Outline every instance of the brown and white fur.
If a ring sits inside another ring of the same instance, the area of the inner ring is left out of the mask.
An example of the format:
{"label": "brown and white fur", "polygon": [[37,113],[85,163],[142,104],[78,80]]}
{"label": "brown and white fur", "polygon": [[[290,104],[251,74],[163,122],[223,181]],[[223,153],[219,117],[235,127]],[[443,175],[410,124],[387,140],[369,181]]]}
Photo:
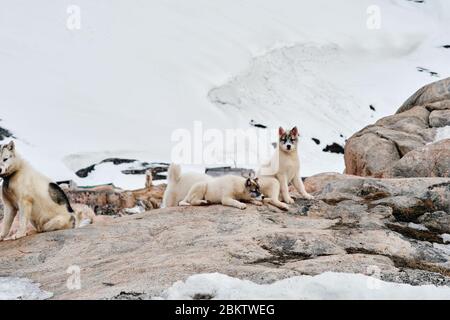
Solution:
{"label": "brown and white fur", "polygon": [[[268,165],[259,170],[258,175],[261,180],[261,185],[263,193],[268,199],[264,200],[279,207],[277,204],[280,193],[281,193],[281,199],[288,204],[292,204],[295,203],[289,193],[289,184],[292,183],[299,193],[306,199],[313,199],[314,197],[307,193],[300,175],[300,163],[297,149],[299,136],[297,126],[286,132],[281,126],[279,129],[279,140],[278,147]],[[276,179],[279,183],[279,192],[277,192],[278,188],[277,184],[271,177]]]}
{"label": "brown and white fur", "polygon": [[246,204],[240,201],[248,202],[257,205],[261,205],[261,202],[255,200],[261,196],[261,194],[258,179],[240,177],[238,176],[228,175],[226,176],[218,177],[207,181],[199,182],[194,184],[185,198],[185,199],[179,203],[186,206],[193,205],[195,206],[207,204],[220,204],[241,209],[246,209]]}
{"label": "brown and white fur", "polygon": [[168,207],[173,207],[178,206],[180,202],[184,199],[193,185],[199,182],[206,181],[213,179],[212,177],[205,174],[199,173],[181,173],[181,169],[180,165],[172,163],[168,170],[168,184],[165,191],[163,198],[162,205],[163,208]]}
{"label": "brown and white fur", "polygon": [[82,214],[74,212],[66,195],[59,186],[38,172],[27,163],[17,152],[13,140],[9,144],[0,146],[0,176],[3,180],[1,194],[4,207],[4,216],[0,234],[0,240],[5,239],[8,235],[15,217],[19,213],[19,227],[12,239],[16,239],[21,238],[27,235],[27,227],[30,222],[38,232],[52,231],[56,230],[73,228],[79,226],[81,222]]}

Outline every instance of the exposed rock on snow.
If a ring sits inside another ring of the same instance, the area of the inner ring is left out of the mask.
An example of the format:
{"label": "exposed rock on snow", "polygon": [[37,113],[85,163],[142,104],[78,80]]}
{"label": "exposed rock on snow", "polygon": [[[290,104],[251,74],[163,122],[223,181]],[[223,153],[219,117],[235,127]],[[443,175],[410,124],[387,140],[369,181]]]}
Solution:
{"label": "exposed rock on snow", "polygon": [[[194,274],[216,272],[262,284],[302,275],[316,275],[327,271],[359,273],[373,276],[375,271],[381,280],[418,285],[450,285],[450,254],[441,236],[444,230],[434,230],[431,221],[444,219],[444,212],[450,212],[450,179],[438,178],[394,179],[377,179],[328,174],[308,178],[307,185],[314,187],[316,200],[297,200],[288,213],[269,207],[248,206],[244,211],[222,206],[166,208],[125,217],[107,220],[79,229],[37,234],[15,241],[0,242],[1,257],[0,274],[30,278],[42,284],[44,289],[53,292],[56,299],[69,298],[142,298],[161,297],[166,289]],[[81,268],[81,290],[67,290],[66,283],[68,275],[66,271],[71,264]],[[427,226],[428,231],[410,227],[410,222]]]}
{"label": "exposed rock on snow", "polygon": [[436,138],[445,138],[437,128],[446,127],[450,119],[450,104],[448,88],[450,84],[450,78],[430,84],[416,92],[394,115],[379,119],[375,124],[366,127],[349,138],[345,147],[345,155],[346,173],[363,176],[386,177],[450,177],[450,154],[449,141],[440,140],[430,145]]}
{"label": "exposed rock on snow", "polygon": [[124,174],[141,175],[145,174],[147,170],[151,170],[153,178],[153,180],[157,180],[166,179],[165,175],[160,174],[167,172],[169,164],[165,163],[151,163],[138,161],[138,160],[129,159],[109,158],[111,159],[106,159],[98,163],[79,170],[75,173],[78,177],[85,178],[89,176],[89,174],[100,167],[105,164],[111,163],[116,166],[119,166],[120,171]]}
{"label": "exposed rock on snow", "polygon": [[322,151],[324,152],[328,152],[340,154],[344,154],[344,148],[340,145],[336,143],[332,143],[331,145],[327,145]]}
{"label": "exposed rock on snow", "polygon": [[12,133],[8,130],[4,128],[0,127],[0,141],[2,141],[6,138],[8,138],[13,137]]}

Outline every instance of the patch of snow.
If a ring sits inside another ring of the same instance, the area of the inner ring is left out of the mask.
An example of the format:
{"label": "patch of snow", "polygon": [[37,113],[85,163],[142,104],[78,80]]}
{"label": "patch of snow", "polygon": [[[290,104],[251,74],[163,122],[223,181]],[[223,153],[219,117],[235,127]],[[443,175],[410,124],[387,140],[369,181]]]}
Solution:
{"label": "patch of snow", "polygon": [[450,139],[450,126],[444,126],[446,127],[438,128],[436,131],[435,142],[446,139]]}
{"label": "patch of snow", "polygon": [[51,298],[53,294],[49,292],[40,289],[40,284],[35,283],[29,279],[25,278],[11,277],[0,277],[0,300],[42,300]]}
{"label": "patch of snow", "polygon": [[88,218],[83,219],[80,223],[79,222],[78,228],[86,227],[87,226],[91,224],[92,224],[92,219]]}
{"label": "patch of snow", "polygon": [[428,231],[429,229],[425,226],[421,224],[417,224],[410,222],[408,225],[408,227],[416,230],[424,231]]}
{"label": "patch of snow", "polygon": [[277,299],[300,300],[316,299],[325,300],[338,299],[336,300],[358,299],[367,300],[380,299],[395,300],[399,299],[416,300],[441,299],[450,299],[450,287],[439,287],[431,285],[415,286],[404,284],[385,282],[375,278],[360,274],[352,274],[327,272],[316,276],[299,276],[278,281],[271,284],[265,284],[261,285],[247,280],[242,280],[218,273],[208,274],[199,274],[191,276],[185,281],[176,282],[164,292],[163,299],[191,299],[196,295],[205,295],[210,296],[214,299],[225,300],[257,299],[264,300]]}
{"label": "patch of snow", "polygon": [[444,252],[445,254],[450,256],[450,245],[446,244],[433,243],[433,247],[440,250]]}
{"label": "patch of snow", "polygon": [[132,208],[125,208],[124,210],[126,214],[138,214],[146,211],[145,208],[144,208],[140,206],[136,206]]}
{"label": "patch of snow", "polygon": [[444,243],[450,243],[450,234],[443,234],[439,236],[443,239]]}

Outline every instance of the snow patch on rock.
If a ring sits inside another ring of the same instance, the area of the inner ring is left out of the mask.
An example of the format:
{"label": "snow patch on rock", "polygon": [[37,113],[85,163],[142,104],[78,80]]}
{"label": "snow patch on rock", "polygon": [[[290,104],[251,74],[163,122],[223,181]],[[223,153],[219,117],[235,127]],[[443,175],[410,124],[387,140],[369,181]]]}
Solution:
{"label": "snow patch on rock", "polygon": [[450,139],[450,126],[444,126],[446,127],[438,128],[436,131],[435,142],[446,139]]}
{"label": "snow patch on rock", "polygon": [[42,300],[51,298],[54,294],[40,289],[40,284],[37,284],[26,278],[10,277],[0,277],[0,300]]}
{"label": "snow patch on rock", "polygon": [[376,278],[360,274],[353,274],[328,272],[315,276],[302,276],[289,278],[269,284],[257,284],[251,281],[234,278],[218,273],[193,275],[186,280],[177,282],[164,292],[163,299],[192,299],[196,297],[205,297],[222,300],[241,299],[258,299],[262,300],[279,299],[297,300],[322,299],[328,300],[335,299],[341,300],[354,299],[370,300],[377,299],[385,299],[394,300],[398,299],[415,300],[442,299],[450,299],[450,287],[439,287],[431,285],[415,286],[404,284],[384,282]]}

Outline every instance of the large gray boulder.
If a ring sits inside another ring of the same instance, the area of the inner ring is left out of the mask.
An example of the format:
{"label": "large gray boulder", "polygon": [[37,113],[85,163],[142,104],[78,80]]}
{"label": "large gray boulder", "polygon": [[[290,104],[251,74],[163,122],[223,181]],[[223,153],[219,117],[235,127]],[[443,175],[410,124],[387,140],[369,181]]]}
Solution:
{"label": "large gray boulder", "polygon": [[392,177],[450,177],[450,139],[446,139],[415,149],[407,154],[393,165],[386,174]]}
{"label": "large gray boulder", "polygon": [[410,109],[415,106],[424,106],[428,104],[438,103],[446,100],[450,100],[450,77],[442,80],[429,84],[423,87],[416,92],[398,109],[396,113],[401,113]]}
{"label": "large gray boulder", "polygon": [[450,126],[450,109],[446,109],[444,110],[436,110],[432,112],[431,112],[429,120],[432,127],[441,127]]}
{"label": "large gray boulder", "polygon": [[430,84],[421,89],[405,102],[403,106],[394,115],[383,118],[361,130],[348,139],[345,148],[345,173],[353,175],[380,177],[450,177],[450,168],[448,156],[448,143],[440,141],[435,142],[437,129],[450,125],[450,78]]}

